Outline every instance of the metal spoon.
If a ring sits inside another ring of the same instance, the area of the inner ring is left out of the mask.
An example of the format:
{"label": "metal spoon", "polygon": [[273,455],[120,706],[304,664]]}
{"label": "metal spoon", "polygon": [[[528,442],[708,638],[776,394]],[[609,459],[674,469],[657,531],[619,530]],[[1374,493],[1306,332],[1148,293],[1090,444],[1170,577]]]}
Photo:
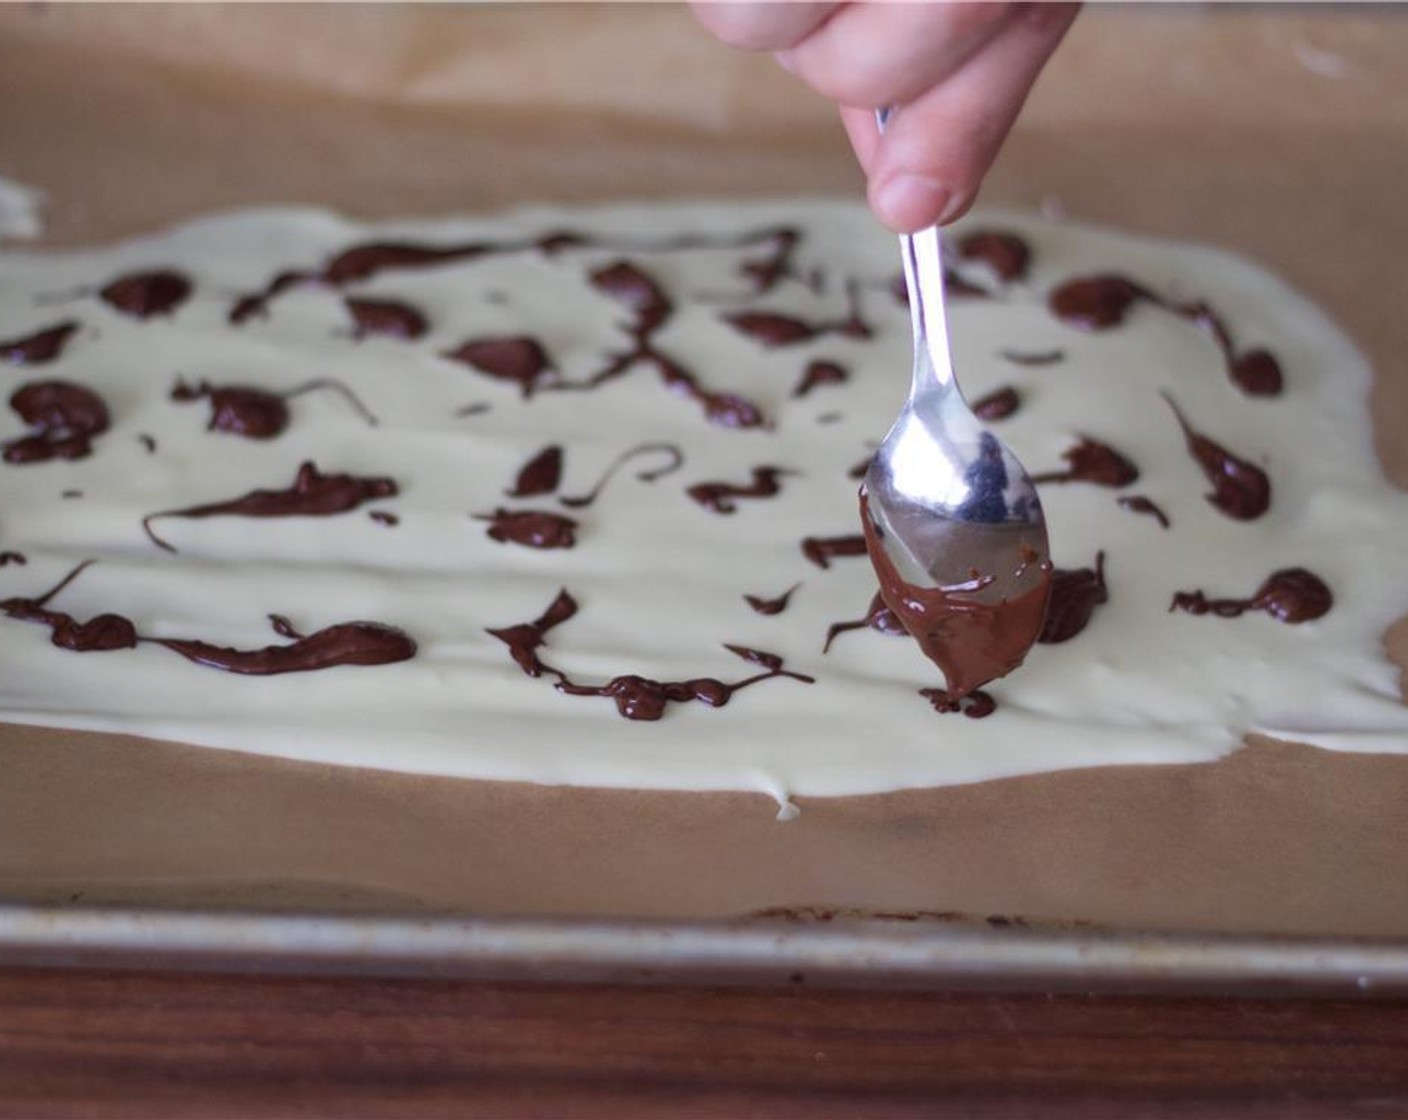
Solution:
{"label": "metal spoon", "polygon": [[[1019,665],[1042,631],[1050,588],[1049,543],[1043,511],[1033,481],[1012,452],[982,425],[964,400],[952,367],[944,302],[944,280],[939,229],[934,227],[900,238],[914,334],[914,367],[909,399],[868,467],[861,492],[862,522],[885,602],[943,671],[952,701]],[[889,111],[879,113],[882,132]]]}

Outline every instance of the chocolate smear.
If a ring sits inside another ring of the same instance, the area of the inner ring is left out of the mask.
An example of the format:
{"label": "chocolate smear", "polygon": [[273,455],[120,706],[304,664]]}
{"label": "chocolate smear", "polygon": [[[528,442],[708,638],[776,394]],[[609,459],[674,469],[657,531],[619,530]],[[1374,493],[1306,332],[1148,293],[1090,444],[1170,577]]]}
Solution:
{"label": "chocolate smear", "polygon": [[358,339],[373,335],[404,340],[413,340],[421,337],[428,331],[428,323],[423,313],[413,306],[400,301],[345,297],[344,303],[355,324],[354,337]]}
{"label": "chocolate smear", "polygon": [[630,329],[637,337],[653,333],[668,319],[674,308],[654,279],[637,266],[627,261],[618,261],[589,273],[589,281],[592,287],[630,308],[635,317]]}
{"label": "chocolate smear", "polygon": [[531,622],[498,629],[488,629],[487,633],[508,645],[511,657],[527,676],[536,678],[546,673],[556,675],[557,671],[541,661],[536,652],[545,644],[547,632],[573,617],[579,610],[577,602],[565,589],[561,589],[556,597],[543,614]]}
{"label": "chocolate smear", "polygon": [[70,338],[79,330],[80,325],[77,321],[69,320],[26,336],[0,341],[0,360],[15,365],[38,365],[53,361],[60,357]]}
{"label": "chocolate smear", "polygon": [[505,492],[508,497],[521,498],[550,493],[557,489],[561,479],[563,451],[561,445],[553,444],[545,447],[531,458],[517,473],[513,487]]}
{"label": "chocolate smear", "polygon": [[1084,482],[1106,487],[1117,488],[1130,484],[1139,477],[1138,468],[1126,457],[1108,445],[1087,437],[1081,437],[1080,442],[1062,453],[1062,458],[1069,464],[1066,470],[1039,474],[1032,477],[1033,483],[1053,483]]}
{"label": "chocolate smear", "polygon": [[945,689],[931,687],[918,690],[920,695],[930,702],[935,711],[943,714],[959,712],[969,718],[978,719],[985,718],[993,713],[997,707],[996,700],[987,692],[981,689],[976,689],[957,698]]}
{"label": "chocolate smear", "polygon": [[16,551],[7,550],[5,551],[0,551],[0,568],[13,564],[21,566],[27,564],[27,559],[25,555]]}
{"label": "chocolate smear", "polygon": [[480,338],[468,341],[452,351],[444,352],[441,356],[449,360],[465,364],[490,377],[516,383],[524,399],[531,398],[535,392],[556,379],[556,372],[551,360],[544,348],[537,340],[526,336],[499,336]]}
{"label": "chocolate smear", "polygon": [[212,408],[207,430],[224,432],[252,439],[273,439],[288,427],[289,412],[285,400],[313,391],[327,390],[335,392],[350,404],[370,426],[377,426],[378,420],[346,385],[330,379],[316,379],[282,392],[241,385],[213,385],[203,380],[191,385],[179,378],[168,395],[173,400],[183,403],[207,398]]}
{"label": "chocolate smear", "polygon": [[399,517],[395,514],[391,512],[382,510],[373,510],[368,513],[369,518],[373,521],[387,527],[393,527],[399,524]]}
{"label": "chocolate smear", "polygon": [[137,437],[140,442],[148,454],[155,454],[158,445],[155,437],[145,433],[140,433]]}
{"label": "chocolate smear", "polygon": [[1197,615],[1211,614],[1224,618],[1236,617],[1248,611],[1263,611],[1280,622],[1296,624],[1317,619],[1327,614],[1333,604],[1333,595],[1323,580],[1308,570],[1298,567],[1276,571],[1266,579],[1253,596],[1243,599],[1210,599],[1200,590],[1175,592],[1169,609]]}
{"label": "chocolate smear", "polygon": [[1164,395],[1180,426],[1189,452],[1201,468],[1214,491],[1205,495],[1206,500],[1226,516],[1239,521],[1253,520],[1263,515],[1269,508],[1271,501],[1271,483],[1266,473],[1250,462],[1234,455],[1221,445],[1191,427],[1184,414],[1170,394]]}
{"label": "chocolate smear", "polygon": [[1109,598],[1104,569],[1104,551],[1099,551],[1096,556],[1094,568],[1054,569],[1051,574],[1051,591],[1043,627],[1037,641],[1047,644],[1058,644],[1074,638],[1088,626],[1096,607],[1105,604]]}
{"label": "chocolate smear", "polygon": [[865,538],[859,534],[848,534],[831,537],[805,537],[801,543],[801,549],[806,558],[823,569],[829,568],[831,559],[842,557],[857,557],[866,555]]}
{"label": "chocolate smear", "polygon": [[850,378],[846,368],[833,361],[819,359],[808,363],[801,379],[790,395],[794,398],[804,398],[815,388],[826,385],[842,385]]}
{"label": "chocolate smear", "polygon": [[1140,495],[1121,496],[1116,499],[1119,506],[1137,514],[1153,516],[1158,522],[1162,528],[1166,530],[1170,528],[1170,520],[1160,506],[1146,496]]}
{"label": "chocolate smear", "polygon": [[69,460],[87,457],[92,452],[92,439],[109,428],[109,413],[101,397],[87,387],[71,382],[52,380],[26,383],[9,397],[9,407],[32,429],[29,433],[4,445],[3,459],[10,464],[26,464],[47,461],[57,458]]}
{"label": "chocolate smear", "polygon": [[256,518],[299,516],[327,516],[350,511],[369,501],[397,495],[397,484],[388,477],[356,476],[349,474],[323,474],[312,461],[305,461],[299,468],[293,484],[284,490],[255,489],[238,498],[149,514],[143,518],[143,529],[153,542],[170,553],[178,550],[152,532],[151,522],[158,518],[176,517],[197,519],[215,516],[238,516]]}
{"label": "chocolate smear", "polygon": [[978,418],[986,422],[990,422],[1006,418],[1015,413],[1020,406],[1021,400],[1019,393],[1012,385],[1006,385],[972,402],[971,409]]}
{"label": "chocolate smear", "polygon": [[553,512],[529,510],[512,511],[497,507],[492,513],[472,515],[474,519],[490,522],[486,534],[499,543],[513,543],[541,550],[573,548],[576,543],[575,532],[578,523],[573,519]]}
{"label": "chocolate smear", "polygon": [[187,300],[192,290],[191,282],[181,273],[165,269],[129,274],[115,279],[99,290],[100,298],[120,313],[143,320],[159,315],[170,315]]}
{"label": "chocolate smear", "polygon": [[765,597],[749,594],[743,596],[744,600],[756,613],[767,616],[774,616],[783,612],[788,605],[792,594],[802,585],[797,582],[780,595],[773,597]]}
{"label": "chocolate smear", "polygon": [[752,478],[749,484],[739,485],[716,481],[696,483],[687,489],[688,496],[697,503],[717,513],[730,514],[736,511],[738,498],[764,498],[776,496],[781,490],[780,479],[795,472],[776,466],[763,465],[752,468]]}

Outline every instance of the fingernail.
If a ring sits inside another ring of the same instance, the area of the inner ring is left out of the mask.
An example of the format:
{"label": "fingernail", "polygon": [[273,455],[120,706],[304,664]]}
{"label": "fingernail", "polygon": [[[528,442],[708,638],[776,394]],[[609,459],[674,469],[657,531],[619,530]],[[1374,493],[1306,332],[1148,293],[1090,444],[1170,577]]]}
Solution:
{"label": "fingernail", "polygon": [[941,183],[928,177],[902,172],[882,184],[876,194],[874,204],[879,215],[886,225],[898,232],[911,232],[939,221],[951,205],[950,193]]}

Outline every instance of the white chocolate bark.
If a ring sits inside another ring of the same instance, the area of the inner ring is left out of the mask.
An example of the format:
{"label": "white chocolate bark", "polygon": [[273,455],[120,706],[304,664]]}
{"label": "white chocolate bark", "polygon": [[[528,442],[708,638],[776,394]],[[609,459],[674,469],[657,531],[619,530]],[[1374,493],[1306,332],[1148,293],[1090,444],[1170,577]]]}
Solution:
{"label": "white chocolate bark", "polygon": [[[972,216],[963,227],[1015,231],[1032,245],[1031,273],[990,300],[954,300],[952,330],[960,379],[971,399],[1011,383],[1025,403],[999,430],[1032,472],[1054,470],[1079,435],[1106,441],[1136,462],[1142,477],[1119,492],[1083,483],[1042,486],[1057,567],[1085,567],[1104,549],[1110,599],[1071,642],[1036,648],[1020,671],[988,688],[1000,707],[986,720],[937,714],[916,690],[943,683],[909,640],[860,629],[821,651],[829,624],[863,616],[876,584],[866,558],[836,559],[826,571],[803,558],[801,539],[859,532],[852,467],[884,433],[909,380],[909,313],[885,286],[899,270],[895,244],[858,203],[639,206],[362,226],[313,209],[221,215],[108,249],[0,254],[0,340],[72,318],[84,324],[56,362],[4,370],[10,385],[53,378],[85,384],[105,398],[113,420],[88,459],[0,466],[0,545],[29,559],[0,569],[0,596],[38,596],[81,560],[98,560],[49,605],[83,619],[108,610],[132,618],[140,633],[250,648],[279,643],[265,616],[278,612],[306,631],[361,618],[401,627],[420,645],[416,658],[396,664],[248,678],[198,666],[158,646],[83,654],[54,647],[47,627],[0,617],[0,717],[15,722],[115,731],[315,761],[485,779],[662,789],[736,789],[820,797],[969,782],[1066,768],[1212,760],[1258,729],[1334,750],[1408,751],[1408,718],[1381,634],[1408,606],[1408,500],[1383,480],[1369,442],[1366,362],[1322,313],[1268,274],[1230,255],[1009,215]],[[286,268],[316,268],[348,246],[369,241],[508,242],[562,228],[647,242],[689,232],[721,237],[779,224],[799,227],[798,276],[822,270],[822,291],[792,278],[753,298],[738,249],[527,251],[380,275],[340,291],[299,287],[239,328],[226,322],[233,301]],[[534,335],[566,378],[584,377],[624,347],[625,307],[588,284],[589,271],[625,258],[656,279],[676,307],[655,341],[705,386],[755,400],[774,423],[769,430],[726,431],[643,367],[596,391],[533,394],[439,356],[473,337]],[[522,672],[488,630],[535,619],[565,587],[581,611],[548,634],[543,658],[586,684],[629,672],[662,680],[749,675],[724,642],[772,651],[814,685],[780,677],[741,690],[722,708],[673,703],[658,723],[623,720],[609,699],[567,696]],[[1209,335],[1154,305],[1136,305],[1120,328],[1082,334],[1048,312],[1044,295],[1062,279],[1117,271],[1171,298],[1208,300],[1243,347],[1268,346],[1286,371],[1282,397],[1252,400],[1231,384]],[[141,530],[144,515],[287,485],[305,459],[324,469],[395,478],[400,496],[331,517],[166,519],[155,524],[179,552],[162,552]],[[278,389],[325,377],[345,383],[380,420],[372,428],[333,392],[292,397],[288,432],[264,443],[206,430],[207,405],[167,399],[175,377]],[[1290,626],[1255,611],[1234,620],[1169,612],[1176,590],[1248,597],[1271,571],[1297,565],[1321,575],[1336,597],[1324,619]],[[623,469],[592,507],[573,513],[551,496],[505,498],[522,464],[548,443],[564,446],[563,494],[582,493],[621,450],[648,440],[678,444],[684,466],[650,483]],[[1196,427],[1270,473],[1271,512],[1246,524],[1219,514],[1161,391],[1170,392]],[[834,333],[768,350],[720,318],[743,308],[826,322],[846,316],[845,280],[858,281],[869,340]],[[144,268],[173,268],[192,278],[195,294],[172,314],[138,322],[93,296],[105,281]],[[546,552],[491,540],[472,515],[499,507],[553,510],[579,519],[577,547]],[[424,339],[352,338],[343,295],[407,301],[430,320]],[[788,468],[780,495],[714,514],[684,494],[697,481],[743,482],[763,463]],[[849,382],[790,396],[813,358],[846,366]],[[1159,503],[1172,528],[1119,508],[1116,497],[1137,492]],[[774,596],[801,581],[783,613],[758,615],[742,595]],[[1063,351],[1060,364],[1020,367],[999,354]],[[0,440],[21,436],[25,425],[5,413]],[[371,521],[370,508],[394,512],[395,527]]]}

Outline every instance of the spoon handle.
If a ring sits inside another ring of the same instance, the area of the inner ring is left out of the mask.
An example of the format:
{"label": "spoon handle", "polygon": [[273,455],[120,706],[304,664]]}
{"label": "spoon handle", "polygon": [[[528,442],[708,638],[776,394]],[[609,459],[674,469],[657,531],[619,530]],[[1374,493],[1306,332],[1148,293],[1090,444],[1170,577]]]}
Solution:
{"label": "spoon handle", "polygon": [[[955,381],[950,351],[945,305],[944,274],[939,226],[935,225],[912,234],[899,235],[901,254],[907,287],[916,347],[911,396],[950,391]],[[877,124],[882,135],[896,108],[892,106],[876,110]]]}

